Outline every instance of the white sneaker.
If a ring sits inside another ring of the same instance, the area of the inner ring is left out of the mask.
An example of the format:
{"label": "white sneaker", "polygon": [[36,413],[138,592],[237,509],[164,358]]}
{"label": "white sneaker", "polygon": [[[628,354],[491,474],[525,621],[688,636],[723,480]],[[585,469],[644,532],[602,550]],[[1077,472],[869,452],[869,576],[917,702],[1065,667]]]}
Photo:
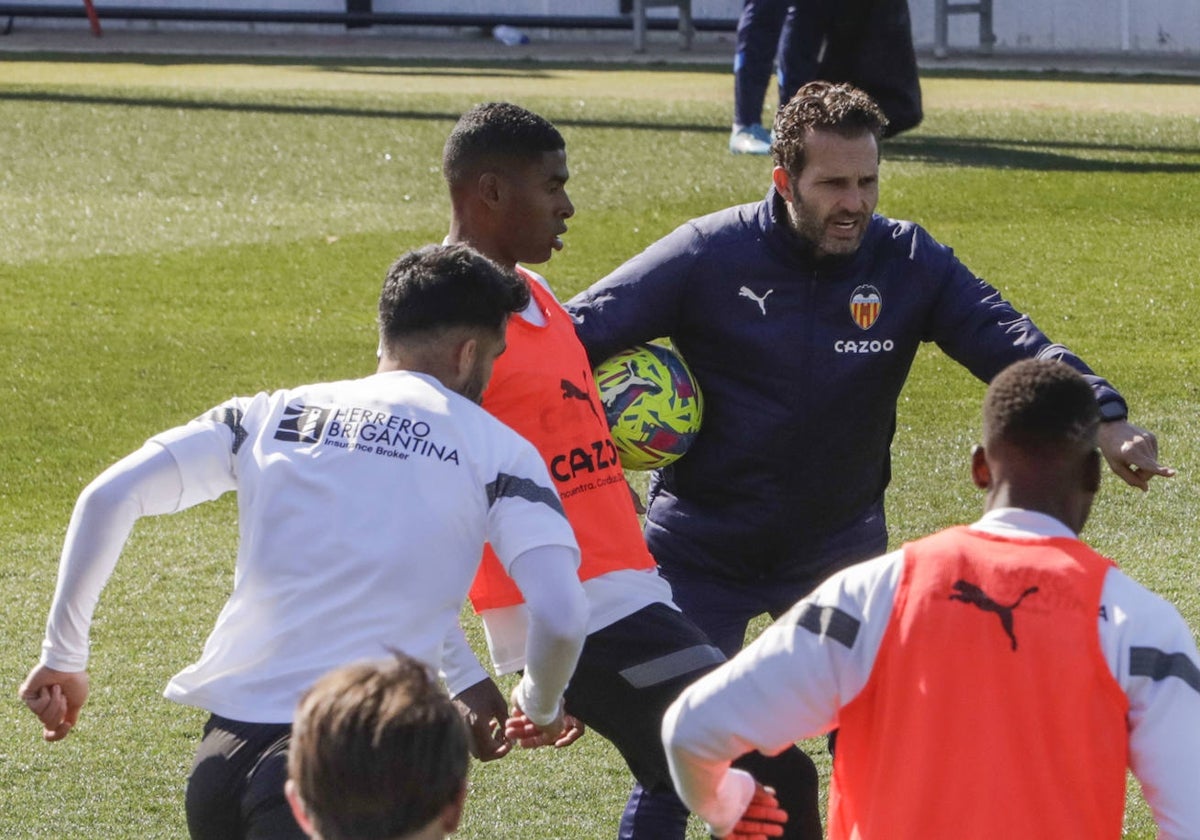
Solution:
{"label": "white sneaker", "polygon": [[731,134],[729,142],[730,153],[737,154],[769,155],[772,138],[770,133],[760,124],[751,124],[739,129],[735,128]]}

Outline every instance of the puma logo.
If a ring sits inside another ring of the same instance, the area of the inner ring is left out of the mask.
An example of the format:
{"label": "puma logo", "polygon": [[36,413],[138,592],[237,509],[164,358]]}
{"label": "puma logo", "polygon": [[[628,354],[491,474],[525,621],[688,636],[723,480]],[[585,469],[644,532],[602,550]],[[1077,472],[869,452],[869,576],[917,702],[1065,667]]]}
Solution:
{"label": "puma logo", "polygon": [[576,399],[586,402],[598,420],[600,419],[590,394],[570,381],[565,378],[561,380],[562,396],[563,400],[572,399]]}
{"label": "puma logo", "polygon": [[661,392],[662,388],[652,380],[642,377],[638,371],[638,367],[635,361],[627,360],[624,365],[627,376],[617,384],[610,387],[603,393],[601,399],[606,408],[611,408],[615,403],[618,397],[633,388],[640,388],[653,394]]}
{"label": "puma logo", "polygon": [[953,594],[948,597],[952,600],[957,600],[973,605],[986,612],[992,612],[998,615],[1003,629],[1011,641],[1011,647],[1013,651],[1017,651],[1018,645],[1014,630],[1014,620],[1013,613],[1026,597],[1039,591],[1036,586],[1026,589],[1016,601],[1008,606],[1000,605],[985,594],[981,588],[976,585],[960,579],[953,584],[953,589],[957,590],[957,594]]}
{"label": "puma logo", "polygon": [[763,295],[759,296],[747,286],[741,286],[739,290],[739,296],[746,297],[756,302],[760,308],[761,312],[765,317],[766,311],[765,300],[775,289],[768,289]]}

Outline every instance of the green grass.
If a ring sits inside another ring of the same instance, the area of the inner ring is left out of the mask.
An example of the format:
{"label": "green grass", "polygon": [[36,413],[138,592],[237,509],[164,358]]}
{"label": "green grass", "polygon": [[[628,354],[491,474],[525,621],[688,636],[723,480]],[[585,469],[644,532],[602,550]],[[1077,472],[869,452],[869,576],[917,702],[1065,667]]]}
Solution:
{"label": "green grass", "polygon": [[[229,589],[236,542],[233,500],[139,524],[101,603],[93,633],[93,695],[78,729],[64,744],[42,745],[33,720],[15,700],[15,687],[35,660],[65,527],[76,495],[96,473],[150,436],[236,394],[371,371],[375,345],[372,312],[383,270],[404,249],[442,238],[449,210],[439,170],[441,144],[458,113],[477,101],[507,97],[551,117],[567,136],[576,214],[564,251],[544,270],[565,299],[689,217],[764,195],[771,166],[763,159],[730,157],[725,149],[731,83],[724,72],[563,67],[193,62],[181,59],[85,61],[49,56],[0,61],[0,414],[6,442],[0,479],[0,680],[9,700],[0,705],[0,835],[7,837],[183,837],[182,784],[204,715],[160,698],[166,679],[195,658]],[[1162,81],[938,76],[924,79],[927,121],[884,147],[882,212],[919,221],[1058,339],[1078,351],[1127,394],[1135,421],[1159,433],[1164,459],[1181,473],[1144,496],[1108,480],[1086,535],[1138,579],[1176,601],[1194,628],[1200,625],[1200,531],[1196,528],[1200,349],[1192,338],[1200,249],[1200,97],[1195,86]],[[932,347],[921,354],[901,400],[889,510],[894,542],[975,517],[981,505],[965,469],[983,386]],[[524,754],[475,768],[464,837],[611,838],[630,780],[615,752],[594,735],[567,751]],[[1127,836],[1153,837],[1146,806],[1132,793]],[[820,741],[805,745],[827,770]]]}

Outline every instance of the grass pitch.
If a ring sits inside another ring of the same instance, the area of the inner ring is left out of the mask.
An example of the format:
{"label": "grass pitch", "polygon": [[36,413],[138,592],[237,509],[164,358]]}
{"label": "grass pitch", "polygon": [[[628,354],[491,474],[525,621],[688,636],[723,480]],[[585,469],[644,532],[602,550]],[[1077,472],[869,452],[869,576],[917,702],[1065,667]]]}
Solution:
{"label": "grass pitch", "polygon": [[[449,212],[439,169],[441,144],[459,113],[480,100],[510,98],[554,120],[567,138],[576,207],[565,250],[543,269],[565,299],[688,218],[765,194],[770,162],[726,153],[731,80],[722,72],[533,66],[209,61],[172,58],[97,60],[43,56],[0,63],[0,357],[5,398],[0,414],[6,438],[0,482],[0,677],[9,700],[0,706],[0,835],[9,838],[185,837],[181,791],[204,714],[161,699],[164,682],[196,657],[230,586],[236,541],[233,499],[138,525],[101,603],[93,631],[92,696],[77,730],[65,743],[45,745],[14,691],[36,657],[66,523],[78,492],[99,471],[158,431],[185,421],[231,395],[369,372],[374,366],[374,304],[384,269],[399,252],[443,237]],[[1164,459],[1181,473],[1140,495],[1109,477],[1085,536],[1137,578],[1177,603],[1194,628],[1200,626],[1200,529],[1196,528],[1200,352],[1191,327],[1200,255],[1200,100],[1196,86],[1168,81],[938,75],[923,79],[927,116],[921,128],[885,144],[880,211],[921,222],[1058,340],[1071,346],[1128,396],[1134,421],[1159,433]],[[593,735],[567,751],[526,753],[474,768],[464,838],[612,838],[630,779],[614,750]],[[966,471],[983,385],[931,347],[919,356],[900,405],[889,513],[895,543],[977,515],[981,504]],[[1126,836],[1153,838],[1147,808],[1132,792]],[[821,741],[804,745],[826,767]]]}

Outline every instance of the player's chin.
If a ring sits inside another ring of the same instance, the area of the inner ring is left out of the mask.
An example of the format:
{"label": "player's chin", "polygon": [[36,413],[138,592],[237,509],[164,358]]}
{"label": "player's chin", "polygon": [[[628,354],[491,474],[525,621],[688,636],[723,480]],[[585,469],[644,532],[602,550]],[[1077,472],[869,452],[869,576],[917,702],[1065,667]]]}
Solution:
{"label": "player's chin", "polygon": [[538,249],[531,248],[521,256],[518,262],[525,265],[535,265],[545,263],[549,261],[553,253],[553,249],[549,247]]}

